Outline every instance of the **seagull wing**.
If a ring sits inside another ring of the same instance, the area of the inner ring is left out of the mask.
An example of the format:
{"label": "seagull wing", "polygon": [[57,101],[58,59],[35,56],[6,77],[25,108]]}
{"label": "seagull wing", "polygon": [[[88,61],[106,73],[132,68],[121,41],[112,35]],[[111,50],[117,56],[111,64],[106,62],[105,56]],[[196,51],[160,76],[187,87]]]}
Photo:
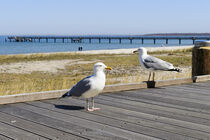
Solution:
{"label": "seagull wing", "polygon": [[173,65],[172,64],[167,62],[155,57],[151,56],[147,56],[143,61],[144,64],[146,68],[154,70],[169,70],[173,68]]}
{"label": "seagull wing", "polygon": [[71,96],[75,96],[78,97],[85,93],[86,92],[91,88],[90,82],[90,78],[93,76],[88,76],[90,77],[87,77],[78,82],[75,86],[74,85],[70,91],[69,92],[70,97]]}

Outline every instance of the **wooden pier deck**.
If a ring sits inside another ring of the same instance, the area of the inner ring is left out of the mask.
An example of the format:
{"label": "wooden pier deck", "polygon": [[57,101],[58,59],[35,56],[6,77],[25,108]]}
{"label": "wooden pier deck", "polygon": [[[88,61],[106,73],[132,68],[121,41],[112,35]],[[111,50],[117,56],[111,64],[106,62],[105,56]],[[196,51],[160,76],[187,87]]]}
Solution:
{"label": "wooden pier deck", "polygon": [[129,35],[131,36],[8,36],[8,41],[11,42],[43,42],[43,40],[47,43],[50,41],[56,43],[58,39],[59,41],[65,43],[65,42],[76,43],[80,43],[84,42],[85,39],[87,44],[87,42],[91,43],[96,42],[92,40],[98,40],[98,43],[101,43],[103,39],[104,40],[108,41],[108,43],[112,43],[113,39],[114,40],[115,44],[117,39],[119,43],[119,44],[124,43],[121,41],[125,40],[129,41],[131,45],[134,41],[140,40],[141,44],[145,44],[145,41],[148,40],[153,40],[153,44],[157,44],[158,40],[165,40],[165,44],[169,44],[169,40],[178,40],[178,44],[182,44],[182,40],[192,40],[193,45],[197,40],[210,40],[210,36],[133,36]]}
{"label": "wooden pier deck", "polygon": [[133,139],[144,140],[148,139],[185,140],[210,140],[210,81],[202,83],[197,83],[154,88],[120,92],[105,94],[98,96],[95,100],[96,106],[101,108],[101,110],[93,112],[86,112],[83,107],[85,105],[85,101],[81,99],[69,98],[37,101],[4,105],[0,105],[0,140],[15,139],[23,140],[42,139],[57,139],[61,140],[80,139]]}

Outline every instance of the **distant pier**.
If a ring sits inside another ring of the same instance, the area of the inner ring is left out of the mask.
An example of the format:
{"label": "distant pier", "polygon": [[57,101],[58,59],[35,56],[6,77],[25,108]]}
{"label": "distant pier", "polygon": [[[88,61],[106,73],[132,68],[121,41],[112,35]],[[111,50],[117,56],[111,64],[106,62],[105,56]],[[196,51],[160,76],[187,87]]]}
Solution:
{"label": "distant pier", "polygon": [[7,42],[40,42],[44,40],[44,42],[48,43],[49,41],[50,40],[55,43],[59,40],[61,40],[60,42],[66,43],[64,42],[75,43],[81,43],[85,40],[89,40],[86,42],[93,43],[92,39],[93,40],[98,40],[98,43],[102,43],[102,40],[108,40],[108,43],[112,43],[112,40],[119,40],[117,41],[119,44],[123,43],[122,40],[128,40],[130,44],[132,44],[134,40],[140,40],[140,43],[143,44],[145,43],[145,40],[153,40],[153,43],[156,44],[157,42],[157,40],[165,40],[165,44],[168,44],[169,40],[177,40],[179,44],[182,44],[182,40],[192,40],[193,45],[194,44],[196,40],[210,40],[210,36],[198,36],[194,37],[190,36],[9,36],[7,40]]}

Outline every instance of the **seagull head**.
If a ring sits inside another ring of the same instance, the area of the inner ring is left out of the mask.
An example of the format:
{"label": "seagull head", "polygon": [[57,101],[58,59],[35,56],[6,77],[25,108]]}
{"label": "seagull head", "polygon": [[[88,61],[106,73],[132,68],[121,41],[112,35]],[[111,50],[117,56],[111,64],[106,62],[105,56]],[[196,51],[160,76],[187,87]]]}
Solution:
{"label": "seagull head", "polygon": [[143,47],[141,47],[136,50],[132,52],[135,53],[139,53],[141,55],[146,55],[147,54],[147,50]]}
{"label": "seagull head", "polygon": [[112,70],[112,68],[105,65],[104,63],[99,62],[95,64],[94,67],[94,73],[98,72],[99,71],[104,71],[105,69],[108,70]]}

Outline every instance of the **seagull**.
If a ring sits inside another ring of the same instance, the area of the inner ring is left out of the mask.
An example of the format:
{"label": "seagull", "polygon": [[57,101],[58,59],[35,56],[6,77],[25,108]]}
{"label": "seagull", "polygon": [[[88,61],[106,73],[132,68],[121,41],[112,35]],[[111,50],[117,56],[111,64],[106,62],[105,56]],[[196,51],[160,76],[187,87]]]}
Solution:
{"label": "seagull", "polygon": [[[62,95],[62,98],[72,96],[81,97],[86,98],[86,107],[87,111],[91,111],[98,110],[101,108],[95,108],[94,105],[94,97],[101,93],[105,86],[106,76],[104,72],[105,68],[107,70],[112,70],[112,68],[107,66],[104,64],[100,62],[99,62],[94,65],[94,74],[85,78],[80,81],[75,85],[66,93]],[[89,108],[89,98],[91,98],[92,102],[92,106],[93,107]]]}
{"label": "seagull", "polygon": [[173,64],[170,63],[162,60],[158,58],[151,56],[147,54],[147,50],[145,48],[141,47],[136,50],[132,52],[134,53],[137,53],[138,51],[139,55],[139,61],[141,65],[144,68],[150,71],[148,81],[150,81],[151,73],[152,70],[153,72],[153,78],[152,78],[154,82],[154,79],[155,75],[154,71],[172,71],[181,72],[181,69],[177,68],[174,67]]}

